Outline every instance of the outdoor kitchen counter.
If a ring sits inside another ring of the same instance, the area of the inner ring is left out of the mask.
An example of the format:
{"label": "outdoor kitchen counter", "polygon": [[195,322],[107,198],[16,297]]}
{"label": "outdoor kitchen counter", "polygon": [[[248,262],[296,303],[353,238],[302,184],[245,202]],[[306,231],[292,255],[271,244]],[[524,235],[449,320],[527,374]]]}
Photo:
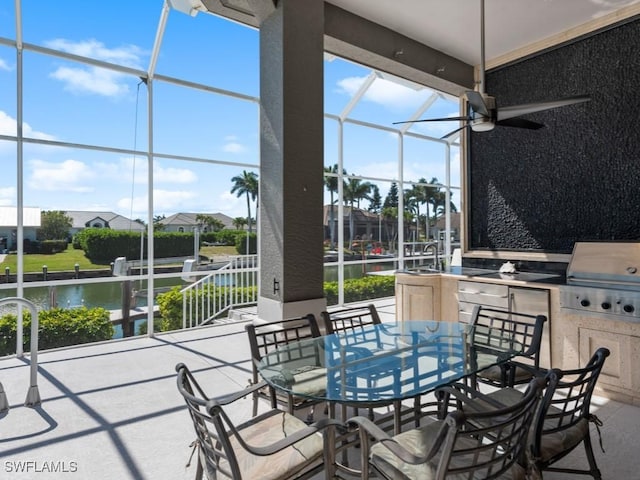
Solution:
{"label": "outdoor kitchen counter", "polygon": [[565,283],[562,275],[522,272],[509,276],[495,271],[461,267],[454,267],[452,271],[438,272],[429,270],[396,273],[396,317],[401,321],[419,318],[431,318],[443,321],[459,321],[461,305],[459,282],[475,282],[500,286],[515,287],[548,292],[548,321],[546,325],[550,363],[554,367],[564,369],[576,368],[585,364],[597,348],[603,346],[609,348],[611,355],[607,359],[598,384],[601,394],[622,402],[640,406],[640,321],[629,321],[591,314],[579,314],[568,312],[560,307],[560,290]]}

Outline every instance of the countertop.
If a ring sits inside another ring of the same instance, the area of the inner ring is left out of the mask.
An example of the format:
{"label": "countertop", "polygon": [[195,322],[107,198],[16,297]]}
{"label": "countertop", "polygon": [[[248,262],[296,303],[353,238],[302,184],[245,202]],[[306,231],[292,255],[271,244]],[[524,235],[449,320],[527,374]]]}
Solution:
{"label": "countertop", "polygon": [[420,268],[396,271],[397,274],[420,275],[441,275],[446,276],[465,277],[463,279],[500,281],[502,282],[548,284],[553,285],[562,285],[566,284],[566,278],[563,274],[540,272],[517,272],[512,274],[502,273],[496,270],[465,267],[450,267],[442,271],[428,268]]}

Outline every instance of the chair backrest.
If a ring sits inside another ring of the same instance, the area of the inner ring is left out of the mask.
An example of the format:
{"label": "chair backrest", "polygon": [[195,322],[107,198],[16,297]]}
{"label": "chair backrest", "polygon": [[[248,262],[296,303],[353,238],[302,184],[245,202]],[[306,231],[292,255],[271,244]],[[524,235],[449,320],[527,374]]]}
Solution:
{"label": "chair backrest", "polygon": [[501,475],[513,468],[520,468],[516,463],[524,457],[530,427],[547,379],[537,377],[531,380],[523,396],[520,401],[505,408],[488,410],[481,413],[473,413],[457,410],[448,414],[445,421],[449,428],[443,441],[444,444],[437,471],[436,480],[450,477],[461,478],[479,478],[488,479],[501,478]]}
{"label": "chair backrest", "polygon": [[238,463],[222,420],[219,415],[215,413],[211,414],[211,409],[207,408],[207,397],[185,364],[180,363],[176,367],[178,389],[185,401],[197,436],[199,459],[207,474],[206,478],[216,478],[217,472],[225,475],[230,478],[240,478]]}
{"label": "chair backrest", "polygon": [[547,319],[545,315],[534,315],[476,305],[472,311],[471,320],[471,325],[481,325],[489,328],[488,342],[492,343],[486,346],[498,349],[512,349],[517,344],[522,356],[530,358],[535,367],[539,368],[539,356],[544,325]]}
{"label": "chair backrest", "polygon": [[[245,328],[247,332],[250,346],[253,370],[253,382],[257,383],[258,377],[257,365],[264,356],[281,346],[292,342],[320,336],[320,331],[315,317],[312,313],[301,317],[291,318],[276,322],[259,324],[254,323],[246,324]],[[309,349],[302,352],[290,352],[300,358],[309,354]]]}
{"label": "chair backrest", "polygon": [[535,436],[533,448],[535,457],[540,451],[544,435],[557,433],[571,428],[584,419],[589,420],[590,416],[590,407],[592,395],[606,358],[611,353],[607,348],[601,347],[593,355],[584,368],[569,370],[554,370],[558,378],[556,382],[550,382],[541,403],[541,407],[534,424]]}
{"label": "chair backrest", "polygon": [[380,324],[381,320],[374,304],[370,304],[366,306],[344,308],[330,312],[324,311],[321,313],[324,323],[325,330],[327,334],[364,331],[366,327],[371,325]]}

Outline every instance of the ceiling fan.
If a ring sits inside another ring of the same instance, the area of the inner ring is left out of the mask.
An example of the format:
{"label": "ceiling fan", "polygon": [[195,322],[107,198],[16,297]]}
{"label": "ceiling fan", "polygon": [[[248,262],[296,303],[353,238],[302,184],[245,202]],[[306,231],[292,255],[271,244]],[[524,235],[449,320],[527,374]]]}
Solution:
{"label": "ceiling fan", "polygon": [[543,124],[524,119],[519,117],[532,113],[590,101],[590,97],[586,95],[576,96],[550,101],[499,107],[494,97],[485,93],[484,89],[485,67],[485,23],[484,0],[480,0],[481,58],[479,77],[476,90],[465,91],[464,95],[468,103],[469,114],[465,116],[414,120],[395,122],[393,124],[446,121],[458,121],[465,122],[464,125],[444,135],[441,139],[445,139],[466,128],[471,128],[472,131],[480,132],[493,130],[497,126],[513,127],[536,130],[544,127]]}

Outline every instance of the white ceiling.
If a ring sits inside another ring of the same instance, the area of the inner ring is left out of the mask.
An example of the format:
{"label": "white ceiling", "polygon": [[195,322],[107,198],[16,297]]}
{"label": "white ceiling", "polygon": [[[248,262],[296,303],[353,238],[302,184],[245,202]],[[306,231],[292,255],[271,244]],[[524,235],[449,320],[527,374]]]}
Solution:
{"label": "white ceiling", "polygon": [[[419,42],[473,65],[480,64],[480,0],[326,0],[327,2],[403,34]],[[485,0],[485,48],[487,61],[541,40],[558,34],[634,4],[640,4],[640,0]]]}

